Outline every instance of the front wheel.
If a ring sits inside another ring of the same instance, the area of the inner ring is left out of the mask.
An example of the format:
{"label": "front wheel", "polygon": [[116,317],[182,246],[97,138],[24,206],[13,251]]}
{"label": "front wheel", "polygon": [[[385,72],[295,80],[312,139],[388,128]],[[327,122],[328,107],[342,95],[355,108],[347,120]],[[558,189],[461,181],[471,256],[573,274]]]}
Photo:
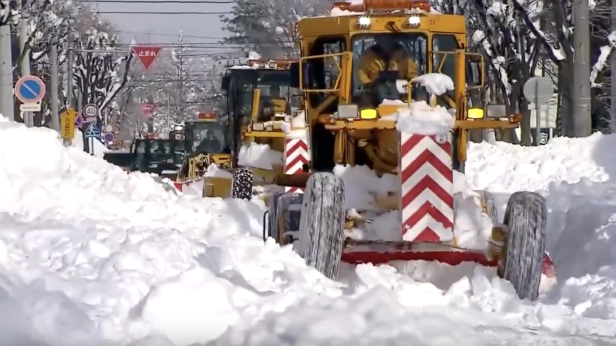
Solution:
{"label": "front wheel", "polygon": [[547,210],[545,198],[534,192],[515,192],[509,199],[504,217],[504,223],[507,227],[508,231],[505,247],[505,256],[504,263],[498,267],[500,276],[511,282],[520,298],[533,301],[538,299],[546,240]]}
{"label": "front wheel", "polygon": [[340,265],[345,238],[344,231],[345,214],[344,209],[344,185],[341,178],[332,173],[314,173],[308,180],[302,203],[297,248],[299,254],[305,259],[307,264],[315,268],[330,279],[336,279]]}

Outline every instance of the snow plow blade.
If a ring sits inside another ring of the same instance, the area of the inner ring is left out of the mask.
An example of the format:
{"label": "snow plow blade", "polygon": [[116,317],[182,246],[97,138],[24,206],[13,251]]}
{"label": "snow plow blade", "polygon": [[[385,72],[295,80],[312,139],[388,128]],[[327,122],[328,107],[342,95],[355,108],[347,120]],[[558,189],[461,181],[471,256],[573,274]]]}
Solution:
{"label": "snow plow blade", "polygon": [[[497,258],[491,258],[483,252],[466,251],[449,246],[440,244],[411,243],[407,242],[375,242],[355,241],[347,239],[341,258],[343,262],[355,265],[369,263],[376,264],[385,264],[394,261],[434,261],[444,263],[453,266],[459,265],[464,262],[473,262],[483,266],[495,267],[499,264]],[[556,280],[556,269],[548,253],[546,251],[543,256],[542,267],[542,275],[552,280]]]}

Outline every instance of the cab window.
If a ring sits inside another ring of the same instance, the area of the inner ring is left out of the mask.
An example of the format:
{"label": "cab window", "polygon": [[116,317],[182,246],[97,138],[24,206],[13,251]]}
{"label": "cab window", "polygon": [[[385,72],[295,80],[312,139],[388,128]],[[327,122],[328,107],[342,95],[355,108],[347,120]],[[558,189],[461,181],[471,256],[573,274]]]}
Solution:
{"label": "cab window", "polygon": [[379,104],[385,99],[400,100],[401,96],[396,86],[396,80],[405,79],[410,75],[400,76],[401,72],[408,68],[408,62],[401,59],[407,57],[416,65],[416,75],[426,74],[427,70],[427,37],[421,33],[379,33],[381,34],[357,35],[352,38],[353,64],[353,101],[362,104],[362,99],[370,98],[370,102],[375,106]]}
{"label": "cab window", "polygon": [[[455,81],[455,55],[452,53],[460,48],[457,40],[454,35],[444,35],[438,34],[433,36],[432,40],[433,60],[433,72],[445,74]],[[438,52],[452,52],[451,54],[439,54]],[[448,93],[450,97],[454,97],[453,91]]]}
{"label": "cab window", "polygon": [[[308,78],[306,82],[311,83],[306,86],[310,89],[335,89],[335,84],[340,72],[339,68],[341,56],[326,56],[307,60],[308,66]],[[346,47],[345,37],[322,37],[316,40],[314,44],[310,47],[309,55],[312,56],[341,53],[345,51]],[[309,93],[309,100],[313,107],[321,103],[327,97],[326,93]],[[334,109],[325,111],[335,112]]]}

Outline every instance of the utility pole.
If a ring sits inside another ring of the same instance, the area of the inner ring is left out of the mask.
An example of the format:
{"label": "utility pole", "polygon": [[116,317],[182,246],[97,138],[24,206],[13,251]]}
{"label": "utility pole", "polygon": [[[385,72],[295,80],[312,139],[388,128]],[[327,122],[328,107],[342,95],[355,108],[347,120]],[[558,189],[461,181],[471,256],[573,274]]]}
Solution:
{"label": "utility pole", "polygon": [[74,38],[73,33],[71,28],[69,31],[67,39],[68,53],[66,65],[66,75],[65,79],[67,84],[66,85],[66,90],[67,94],[66,99],[66,109],[73,107],[73,77],[74,55]]}
{"label": "utility pole", "polygon": [[185,48],[183,38],[183,34],[180,30],[179,41],[179,45],[178,64],[178,76],[179,84],[178,107],[178,112],[177,116],[180,118],[185,118],[185,101],[186,103],[184,87],[185,89],[185,74],[184,70],[185,58]]}
{"label": "utility pole", "polygon": [[574,63],[573,80],[572,97],[574,106],[572,110],[573,127],[574,137],[586,137],[592,134],[591,102],[590,89],[590,65],[589,61],[590,57],[590,35],[589,8],[587,0],[572,0],[575,31],[573,32],[574,54]]}
{"label": "utility pole", "polygon": [[14,106],[13,89],[12,50],[10,24],[6,23],[5,25],[0,25],[0,113],[10,120],[15,120]]}
{"label": "utility pole", "polygon": [[[610,133],[616,133],[616,51],[613,51],[611,58],[611,90],[610,113],[610,118],[609,127]],[[616,1],[612,1],[611,22],[611,27],[612,32],[616,31]]]}
{"label": "utility pole", "polygon": [[58,97],[59,99],[59,84],[58,57],[57,42],[53,41],[51,45],[50,50],[49,56],[51,71],[50,95],[51,117],[51,128],[59,132],[60,131],[59,110]]}
{"label": "utility pole", "polygon": [[[27,44],[28,38],[28,22],[29,14],[26,7],[25,0],[18,0],[18,4],[21,8],[21,16],[19,24],[19,42],[21,59],[20,64],[21,76],[23,77],[31,75],[30,64],[30,53],[29,48]],[[34,127],[34,121],[33,112],[20,112],[24,123],[27,127]]]}

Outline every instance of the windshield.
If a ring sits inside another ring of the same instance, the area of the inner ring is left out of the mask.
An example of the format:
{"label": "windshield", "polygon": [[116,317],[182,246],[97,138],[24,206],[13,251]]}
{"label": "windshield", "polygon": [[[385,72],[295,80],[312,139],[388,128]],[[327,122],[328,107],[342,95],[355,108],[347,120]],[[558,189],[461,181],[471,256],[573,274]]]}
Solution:
{"label": "windshield", "polygon": [[227,132],[227,127],[219,122],[195,122],[186,125],[186,136],[187,142],[190,146],[190,152],[215,154],[230,153],[230,145]]}
{"label": "windshield", "polygon": [[380,34],[360,35],[354,36],[352,41],[353,57],[353,100],[361,106],[377,106],[386,99],[393,100],[401,100],[402,96],[396,85],[396,80],[407,80],[427,72],[427,37],[421,33],[378,33]]}
{"label": "windshield", "polygon": [[260,90],[260,109],[259,114],[273,115],[282,113],[287,114],[291,114],[291,109],[296,108],[301,106],[301,98],[297,97],[301,95],[298,89],[290,87],[291,77],[290,70],[264,69],[239,69],[230,71],[234,76],[231,80],[231,90],[229,106],[239,119],[244,118],[250,118],[252,111],[252,104],[253,90],[256,88]]}
{"label": "windshield", "polygon": [[182,163],[184,156],[184,141],[161,139],[136,140],[136,165],[141,171],[152,165],[158,165],[162,163],[176,165],[178,165]]}

